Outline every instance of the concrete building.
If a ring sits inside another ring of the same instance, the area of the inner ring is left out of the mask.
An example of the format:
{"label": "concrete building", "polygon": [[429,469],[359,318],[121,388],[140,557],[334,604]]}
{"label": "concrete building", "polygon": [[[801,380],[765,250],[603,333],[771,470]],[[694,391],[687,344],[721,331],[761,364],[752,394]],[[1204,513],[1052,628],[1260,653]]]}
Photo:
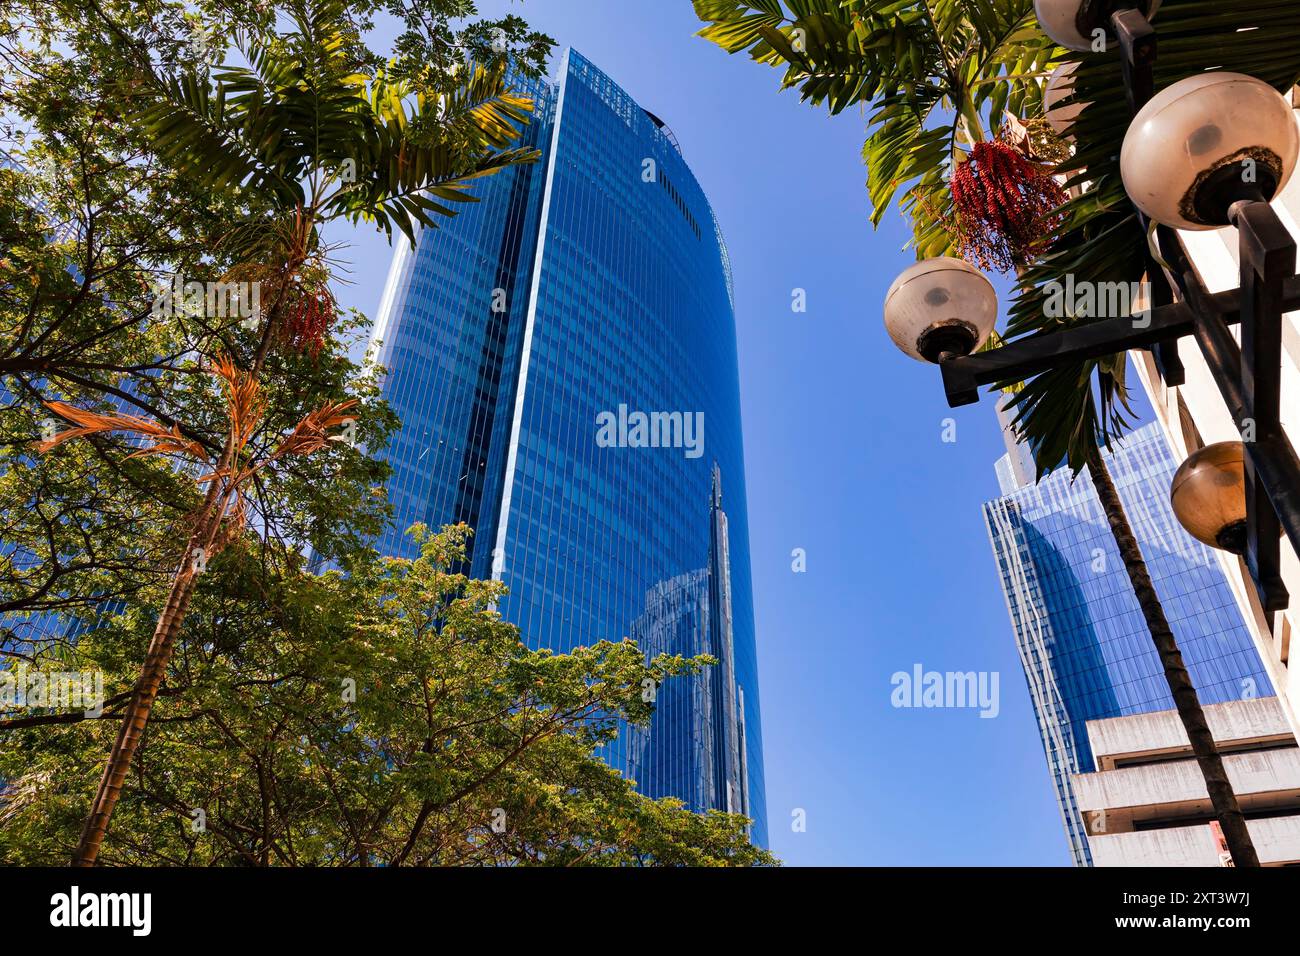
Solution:
{"label": "concrete building", "polygon": [[[1204,781],[1176,711],[1166,711],[1089,721],[1086,728],[1096,770],[1072,777],[1072,789],[1085,822],[1094,866],[1221,866],[1227,861]],[[1265,866],[1300,865],[1300,753],[1281,703],[1275,696],[1208,705],[1205,713],[1260,858]]]}
{"label": "concrete building", "polygon": [[[1186,384],[1171,388],[1160,382],[1151,353],[1142,351],[1131,353],[1140,377],[1179,463],[1204,444],[1242,440],[1195,340],[1187,336],[1178,343],[1178,353],[1186,369]],[[1300,626],[1300,558],[1284,536],[1281,548],[1281,576],[1291,596],[1291,608],[1271,615],[1264,612],[1242,561],[1228,552],[1215,552],[1230,581],[1236,600],[1248,624],[1293,733],[1300,733],[1300,680],[1292,677],[1290,663],[1291,636]],[[1209,292],[1218,292],[1238,287],[1238,236],[1233,227],[1212,231],[1179,233],[1184,248]],[[1281,422],[1293,446],[1300,448],[1300,312],[1284,316],[1282,343]],[[1272,205],[1292,234],[1300,238],[1300,176],[1294,176]],[[1300,103],[1300,87],[1292,96],[1293,104]],[[1234,334],[1240,342],[1240,326],[1234,326]]]}

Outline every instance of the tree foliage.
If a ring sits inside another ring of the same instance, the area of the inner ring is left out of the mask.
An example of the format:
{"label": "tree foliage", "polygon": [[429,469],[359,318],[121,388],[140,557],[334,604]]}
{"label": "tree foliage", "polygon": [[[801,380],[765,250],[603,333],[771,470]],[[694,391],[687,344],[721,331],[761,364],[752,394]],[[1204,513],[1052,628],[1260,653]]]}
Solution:
{"label": "tree foliage", "polygon": [[[749,865],[775,862],[749,843],[743,816],[692,813],[675,800],[649,800],[596,755],[617,731],[617,719],[643,724],[652,713],[641,688],[699,671],[709,660],[662,656],[648,662],[633,642],[600,642],[563,655],[526,649],[517,630],[492,610],[504,587],[452,572],[463,563],[468,532],[462,525],[433,536],[417,526],[420,558],[357,561],[348,574],[259,576],[254,549],[233,545],[215,559],[199,590],[185,634],[100,859],[117,865]],[[13,864],[61,863],[77,840],[86,797],[112,734],[119,703],[98,719],[1,731],[0,777],[10,784],[0,809],[0,858]],[[136,655],[153,623],[134,609],[108,617],[76,643],[80,666],[104,670],[108,700],[119,700],[139,665]]]}

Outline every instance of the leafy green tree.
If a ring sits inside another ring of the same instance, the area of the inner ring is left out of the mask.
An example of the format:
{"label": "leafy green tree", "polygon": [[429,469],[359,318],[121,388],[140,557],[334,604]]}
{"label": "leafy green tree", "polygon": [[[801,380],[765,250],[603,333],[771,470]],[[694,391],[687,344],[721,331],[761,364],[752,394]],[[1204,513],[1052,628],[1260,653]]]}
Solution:
{"label": "leafy green tree", "polygon": [[[123,548],[161,526],[174,538],[175,521],[195,506],[193,488],[167,478],[168,467],[124,462],[95,442],[76,473],[87,502],[78,504],[72,482],[54,480],[55,463],[28,463],[29,448],[60,424],[43,403],[54,399],[93,411],[132,413],[173,428],[218,456],[223,448],[223,408],[206,369],[219,354],[251,364],[263,344],[279,345],[284,332],[201,311],[159,314],[157,288],[174,276],[203,282],[262,274],[265,312],[273,305],[275,240],[293,240],[297,188],[312,216],[365,217],[377,171],[331,161],[308,127],[308,88],[277,106],[300,124],[286,145],[263,143],[243,160],[275,167],[217,187],[201,175],[224,155],[228,174],[241,149],[236,137],[212,155],[186,153],[183,128],[162,142],[144,118],[151,111],[186,113],[171,94],[213,89],[212,66],[237,37],[284,46],[276,24],[333,16],[341,42],[330,55],[354,104],[382,86],[390,100],[407,89],[424,92],[425,106],[409,109],[405,125],[410,160],[383,173],[405,181],[375,212],[390,228],[411,229],[407,204],[435,223],[443,210],[424,210],[403,192],[423,174],[434,188],[448,166],[456,167],[445,186],[474,174],[473,145],[503,134],[500,112],[526,113],[527,101],[494,84],[507,55],[522,69],[538,69],[551,45],[515,17],[452,23],[475,12],[466,0],[360,0],[345,7],[230,0],[155,3],[0,0],[0,125],[6,151],[20,166],[0,169],[0,442],[6,460],[2,539],[11,547],[0,560],[0,604],[9,638],[33,635],[23,616],[76,605],[91,594],[107,600],[134,587],[131,579],[109,580],[112,560],[76,537],[76,526],[111,520]],[[257,493],[268,546],[287,539],[328,559],[366,539],[378,519],[366,490],[383,479],[383,467],[361,455],[332,457],[345,465],[355,487],[339,490],[323,480],[324,459],[258,478]],[[358,398],[357,444],[378,449],[392,425],[360,370],[343,360],[362,319],[337,315],[330,348],[306,362],[290,348],[266,348],[261,371],[270,427],[285,429],[325,401]],[[334,305],[327,288],[343,264],[310,221],[300,233],[309,253],[287,291],[307,293],[307,316],[328,316]],[[374,13],[396,14],[405,25],[396,58],[377,56],[359,40]],[[368,107],[375,129],[358,154],[381,159],[400,147],[394,127],[403,125],[390,105]],[[59,522],[29,506],[58,488]],[[167,521],[136,520],[146,498],[170,517]],[[239,111],[232,105],[209,132],[222,137]],[[230,97],[269,114],[254,89]],[[480,55],[487,66],[479,76],[466,73],[465,58]],[[441,95],[456,101],[445,122],[435,116]],[[292,151],[319,149],[323,157],[293,164]],[[137,497],[102,491],[123,480]],[[379,80],[361,93],[355,87],[367,74]],[[331,116],[347,112],[349,103],[335,100]],[[251,83],[247,68],[231,82]]]}
{"label": "leafy green tree", "polygon": [[[407,4],[406,58],[380,64],[359,40],[365,17],[381,5],[312,1],[275,9],[263,4],[166,5],[140,10],[126,4],[22,6],[17,43],[0,51],[15,85],[5,102],[28,174],[6,171],[4,226],[25,241],[0,264],[7,271],[0,320],[15,333],[0,367],[11,402],[4,411],[10,457],[2,491],[30,516],[10,524],[2,580],[14,588],[6,609],[15,613],[63,612],[135,593],[129,563],[160,552],[173,569],[147,655],[87,824],[77,862],[93,862],[162,681],[201,568],[246,516],[263,535],[262,560],[293,566],[304,544],[323,559],[337,558],[376,530],[384,508],[369,492],[384,469],[322,429],[347,424],[356,442],[378,447],[394,423],[379,405],[373,377],[346,361],[333,334],[338,318],[329,283],[335,265],[319,231],[330,220],[368,221],[410,237],[471,199],[470,181],[537,157],[511,145],[532,104],[506,87],[505,68],[519,21],[493,30],[492,63],[474,66],[461,56],[475,49],[485,24],[450,33],[450,20],[473,9],[453,0]],[[164,271],[202,282],[257,286],[262,304],[253,314],[157,308],[156,279]],[[139,493],[106,517],[100,527],[136,533],[87,547],[95,505],[124,474]],[[59,472],[83,479],[81,499],[60,504],[56,518],[31,507]],[[52,466],[27,461],[32,438],[61,459],[67,437],[91,436],[90,449]],[[317,455],[260,455],[312,427]],[[426,41],[438,46],[441,69],[409,62]],[[213,70],[211,65],[229,41],[246,62]],[[522,65],[549,47],[534,35],[523,34]],[[143,439],[163,461],[151,470],[135,463]],[[53,415],[79,426],[59,437]],[[128,132],[104,137],[111,116]],[[45,644],[13,653],[57,653]],[[209,373],[223,368],[224,395]],[[177,458],[206,464],[198,475]],[[123,457],[121,435],[135,443]]]}
{"label": "leafy green tree", "polygon": [[[158,693],[200,572],[249,509],[250,484],[258,472],[272,473],[294,438],[307,433],[312,452],[326,447],[352,402],[329,403],[305,416],[269,455],[253,459],[252,442],[263,429],[262,371],[273,346],[287,344],[317,356],[333,323],[333,298],[328,288],[329,268],[317,230],[332,219],[371,220],[390,233],[395,224],[413,241],[415,225],[435,226],[434,216],[455,214],[446,203],[465,202],[467,181],[537,157],[535,151],[508,148],[531,104],[506,89],[503,68],[466,67],[456,88],[432,96],[380,73],[370,77],[356,73],[340,3],[319,1],[292,11],[292,30],[267,36],[235,34],[236,47],[251,66],[225,66],[210,79],[195,70],[164,79],[142,64],[135,118],[151,136],[157,153],[203,189],[247,192],[252,213],[221,239],[237,263],[222,279],[258,283],[268,300],[265,317],[256,316],[242,373],[226,355],[214,358],[226,391],[226,420],[219,453],[207,458],[196,443],[162,437],[141,428],[121,428],[122,418],[80,419],[63,404],[47,406],[79,426],[67,435],[123,429],[156,442],[148,451],[191,454],[208,469],[206,495],[189,517],[190,536],[151,641],[139,682],[126,710],[73,863],[93,865]],[[42,446],[49,449],[68,436],[62,435]]]}
{"label": "leafy green tree", "polygon": [[[469,530],[460,525],[435,535],[413,528],[422,556],[413,560],[358,556],[344,574],[260,576],[250,535],[230,544],[204,575],[148,730],[149,746],[138,753],[100,860],[113,865],[353,866],[393,865],[765,865],[776,861],[750,844],[743,816],[691,812],[673,800],[650,800],[600,759],[596,750],[616,735],[618,719],[644,724],[652,713],[642,687],[695,674],[711,660],[661,656],[648,662],[633,642],[603,642],[562,655],[529,650],[493,609],[505,592],[500,582],[472,580],[452,570],[463,566]],[[10,729],[0,752],[0,779],[10,780],[10,792],[0,809],[0,860],[26,864],[58,863],[78,842],[85,791],[122,712],[124,695],[117,693],[100,718]],[[128,686],[139,659],[121,657],[153,628],[147,616],[132,612],[110,617],[77,644],[81,660],[110,674],[110,690]]]}

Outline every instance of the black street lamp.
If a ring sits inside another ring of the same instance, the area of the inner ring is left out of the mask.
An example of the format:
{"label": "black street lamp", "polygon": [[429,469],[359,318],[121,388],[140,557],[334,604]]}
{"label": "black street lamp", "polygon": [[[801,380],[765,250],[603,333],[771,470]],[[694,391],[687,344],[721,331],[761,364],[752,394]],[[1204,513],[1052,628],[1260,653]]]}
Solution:
{"label": "black street lamp", "polygon": [[[1168,385],[1183,385],[1184,371],[1173,344],[1182,337],[1194,336],[1243,440],[1242,481],[1228,493],[1236,495],[1245,521],[1221,540],[1211,535],[1208,543],[1242,554],[1266,612],[1286,608],[1289,600],[1279,572],[1281,531],[1300,553],[1300,461],[1279,422],[1282,314],[1300,308],[1300,278],[1296,274],[1296,243],[1269,203],[1295,170],[1300,139],[1289,103],[1269,85],[1243,74],[1211,72],[1184,79],[1153,96],[1152,70],[1157,38],[1148,20],[1159,0],[1035,0],[1040,24],[1049,36],[1069,49],[1088,50],[1097,29],[1119,43],[1128,97],[1135,113],[1121,150],[1121,176],[1144,229],[1152,222],[1171,286],[1150,254],[1146,270],[1154,292],[1154,307],[1139,320],[1123,316],[1027,338],[976,355],[951,349],[925,357],[939,364],[948,401],[952,408],[979,401],[978,386],[1029,378],[1052,369],[1132,349],[1151,349],[1161,376]],[[1210,295],[1185,255],[1174,229],[1212,229],[1234,225],[1239,235],[1240,287]],[[1193,505],[1189,499],[1176,512],[1185,524]],[[1229,328],[1241,323],[1240,347]]]}
{"label": "black street lamp", "polygon": [[1113,14],[1120,9],[1133,9],[1149,21],[1154,19],[1162,0],[1039,0],[1035,0],[1035,13],[1041,29],[1058,44],[1073,51],[1086,52],[1096,48],[1096,31],[1101,30],[1108,39],[1115,39],[1116,33],[1111,22]]}

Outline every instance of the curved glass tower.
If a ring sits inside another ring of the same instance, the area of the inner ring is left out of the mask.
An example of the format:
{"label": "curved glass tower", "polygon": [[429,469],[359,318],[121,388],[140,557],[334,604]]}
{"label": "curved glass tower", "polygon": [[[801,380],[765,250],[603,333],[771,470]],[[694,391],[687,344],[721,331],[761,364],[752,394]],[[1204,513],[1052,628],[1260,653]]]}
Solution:
{"label": "curved glass tower", "polygon": [[636,638],[647,653],[713,654],[720,662],[697,678],[674,681],[659,690],[649,730],[626,729],[605,756],[651,796],[677,796],[695,809],[729,809],[752,817],[754,842],[766,846],[766,822],[733,303],[726,248],[712,211],[668,128],[583,57],[569,50],[555,82],[532,84],[536,107],[524,141],[543,150],[541,162],[481,180],[476,204],[396,253],[376,325],[379,362],[388,369],[384,394],[404,423],[387,453],[394,471],[389,490],[397,518],[379,546],[389,553],[411,553],[404,528],[464,521],[476,530],[471,572],[503,579],[511,589],[500,609],[531,645],[561,652],[602,639]]}

